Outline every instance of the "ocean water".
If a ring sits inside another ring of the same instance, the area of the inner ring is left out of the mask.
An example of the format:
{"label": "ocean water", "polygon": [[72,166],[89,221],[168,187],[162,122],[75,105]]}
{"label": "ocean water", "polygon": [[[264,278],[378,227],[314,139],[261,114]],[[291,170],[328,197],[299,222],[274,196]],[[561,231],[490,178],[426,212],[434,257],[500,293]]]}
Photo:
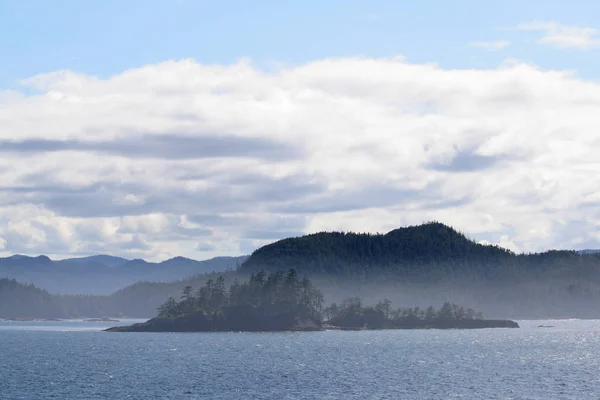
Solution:
{"label": "ocean water", "polygon": [[600,321],[561,320],[557,321],[519,321],[522,329],[361,331],[357,332],[256,333],[106,333],[99,330],[112,324],[76,322],[0,322],[0,399],[361,399],[600,399]]}

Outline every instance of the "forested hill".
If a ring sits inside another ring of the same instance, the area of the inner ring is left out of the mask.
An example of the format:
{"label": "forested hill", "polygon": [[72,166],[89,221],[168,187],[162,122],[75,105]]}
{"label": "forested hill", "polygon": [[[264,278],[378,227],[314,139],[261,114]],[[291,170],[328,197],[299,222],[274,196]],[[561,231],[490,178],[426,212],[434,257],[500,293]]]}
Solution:
{"label": "forested hill", "polygon": [[245,272],[268,271],[295,268],[301,273],[352,277],[358,275],[378,276],[393,274],[406,277],[439,278],[468,274],[473,277],[497,279],[502,278],[517,278],[524,275],[571,276],[583,277],[592,275],[598,276],[600,272],[600,254],[581,254],[574,251],[559,251],[555,250],[533,254],[517,254],[497,246],[479,244],[449,226],[436,222],[401,228],[382,234],[368,234],[333,232],[324,232],[293,238],[284,239],[258,249],[241,265],[240,270]]}
{"label": "forested hill", "polygon": [[241,266],[241,270],[268,270],[283,269],[292,267],[307,273],[331,273],[368,268],[390,268],[415,265],[442,263],[447,264],[468,263],[501,263],[516,256],[508,250],[494,246],[488,246],[476,243],[452,228],[440,223],[429,223],[421,225],[396,229],[386,234],[368,234],[333,232],[323,232],[295,238],[284,239],[256,250]]}
{"label": "forested hill", "polygon": [[28,285],[22,284],[13,279],[0,278],[0,318],[6,318],[17,317],[21,318],[52,317],[61,317],[68,316],[68,307],[63,307],[61,296],[52,295],[49,293],[30,284]]}
{"label": "forested hill", "polygon": [[110,295],[101,296],[93,295],[70,295],[52,294],[31,284],[25,284],[9,278],[0,278],[0,319],[13,318],[81,318],[120,317],[124,316],[135,317],[151,317],[155,312],[157,307],[170,296],[179,296],[183,288],[188,285],[198,286],[210,278],[214,280],[221,275],[232,281],[232,275],[237,275],[234,271],[220,273],[200,274],[186,279],[167,283],[147,282],[140,282],[122,289]]}
{"label": "forested hill", "polygon": [[199,275],[170,283],[140,282],[107,295],[97,296],[53,295],[29,285],[23,285],[11,279],[0,279],[0,318],[21,317],[54,317],[59,318],[116,316],[149,317],[155,314],[156,308],[171,296],[178,297],[185,286],[197,287],[222,274],[229,285],[237,279],[245,280],[262,269],[266,272],[284,271],[294,267],[301,276],[308,275],[322,288],[327,301],[340,301],[347,297],[360,296],[368,303],[386,297],[403,306],[424,306],[448,301],[474,307],[493,317],[524,318],[600,318],[600,253],[583,254],[573,251],[549,251],[537,254],[515,254],[502,248],[478,244],[450,227],[436,223],[397,229],[385,234],[321,233],[282,240],[256,250],[237,270]]}

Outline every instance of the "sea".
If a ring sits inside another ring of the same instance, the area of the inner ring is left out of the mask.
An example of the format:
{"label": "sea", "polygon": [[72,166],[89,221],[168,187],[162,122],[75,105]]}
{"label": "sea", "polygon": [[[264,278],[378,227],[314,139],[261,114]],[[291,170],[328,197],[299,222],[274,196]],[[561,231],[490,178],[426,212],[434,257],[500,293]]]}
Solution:
{"label": "sea", "polygon": [[134,322],[125,320],[118,323],[71,321],[49,322],[0,322],[0,399],[90,399],[425,399],[600,399],[600,320],[563,320],[519,321],[521,329],[340,331],[292,333],[103,333],[105,327]]}

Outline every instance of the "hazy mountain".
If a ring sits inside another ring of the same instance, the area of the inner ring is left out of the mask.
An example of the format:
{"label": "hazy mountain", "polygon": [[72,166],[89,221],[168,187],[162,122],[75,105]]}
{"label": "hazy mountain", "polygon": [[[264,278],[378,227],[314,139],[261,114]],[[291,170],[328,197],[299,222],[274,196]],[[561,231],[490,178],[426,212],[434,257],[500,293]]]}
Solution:
{"label": "hazy mountain", "polygon": [[103,264],[107,266],[117,266],[125,263],[130,260],[123,258],[114,256],[106,255],[94,255],[92,256],[66,259],[61,261],[67,262],[78,263],[82,264],[86,263],[90,264],[97,263]]}
{"label": "hazy mountain", "polygon": [[8,257],[0,259],[0,277],[13,278],[23,283],[31,283],[52,293],[73,294],[85,293],[90,294],[109,294],[128,285],[141,281],[148,281],[165,282],[179,280],[192,275],[213,272],[219,272],[236,269],[246,258],[245,256],[237,257],[219,257],[207,260],[201,261],[178,257],[158,263],[147,262],[139,259],[132,260],[106,255],[101,255],[60,260],[52,260],[45,256],[31,257],[19,255]]}
{"label": "hazy mountain", "polygon": [[[178,257],[158,264],[148,263],[142,260],[126,260],[109,267],[98,259],[52,261],[46,257],[33,258],[18,256],[0,260],[0,269],[18,267],[23,271],[34,271],[37,278],[53,276],[54,291],[74,293],[96,288],[93,282],[106,280],[103,290],[120,287],[119,282],[143,281],[122,288],[109,296],[52,296],[48,298],[29,287],[19,292],[24,296],[37,296],[41,302],[53,302],[57,314],[94,316],[111,315],[150,317],[155,314],[156,308],[170,296],[179,298],[184,287],[190,285],[195,290],[204,285],[207,279],[215,279],[219,274],[196,275],[172,282],[160,283],[147,281],[166,281],[207,271],[229,270],[223,274],[228,284],[237,279],[242,280],[262,270],[287,270],[295,267],[301,275],[309,275],[324,293],[326,302],[341,301],[349,297],[361,296],[367,304],[387,297],[398,307],[423,307],[448,301],[481,310],[488,317],[523,318],[600,318],[600,254],[555,250],[533,254],[517,254],[498,247],[479,244],[452,228],[438,222],[392,230],[386,234],[367,234],[326,232],[281,240],[258,249],[248,258],[219,258],[200,262]],[[68,282],[70,291],[62,290],[61,282]],[[48,316],[49,311],[40,304],[40,310]]]}
{"label": "hazy mountain", "polygon": [[265,269],[269,271],[293,268],[316,279],[320,284],[328,300],[342,300],[346,297],[359,296],[368,301],[385,296],[403,306],[422,306],[448,301],[479,309],[487,315],[515,318],[561,317],[600,318],[600,253],[557,250],[531,254],[516,254],[500,247],[478,244],[463,234],[441,223],[428,223],[421,225],[397,229],[385,234],[369,234],[326,232],[281,240],[256,250],[240,268],[241,272],[252,273]]}
{"label": "hazy mountain", "polygon": [[600,253],[600,249],[585,249],[583,250],[578,250],[577,252],[581,254],[591,254]]}

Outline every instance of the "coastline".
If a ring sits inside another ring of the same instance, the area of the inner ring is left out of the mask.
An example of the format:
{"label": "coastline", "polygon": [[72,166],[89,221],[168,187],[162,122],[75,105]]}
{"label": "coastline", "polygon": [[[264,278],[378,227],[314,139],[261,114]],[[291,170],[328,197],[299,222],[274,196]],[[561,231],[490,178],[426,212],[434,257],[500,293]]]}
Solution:
{"label": "coastline", "polygon": [[148,321],[127,326],[117,326],[106,329],[105,332],[183,332],[303,332],[332,331],[397,330],[426,330],[437,329],[441,330],[458,329],[463,330],[465,329],[520,328],[519,324],[515,321],[502,319],[486,320],[442,321],[438,323],[418,324],[413,325],[378,327],[376,328],[365,326],[340,326],[324,324],[319,325],[314,323],[297,324],[286,329],[281,327],[271,328],[253,326],[230,328],[224,328],[213,325],[208,325],[200,327],[189,324],[189,320],[167,319],[154,318]]}

